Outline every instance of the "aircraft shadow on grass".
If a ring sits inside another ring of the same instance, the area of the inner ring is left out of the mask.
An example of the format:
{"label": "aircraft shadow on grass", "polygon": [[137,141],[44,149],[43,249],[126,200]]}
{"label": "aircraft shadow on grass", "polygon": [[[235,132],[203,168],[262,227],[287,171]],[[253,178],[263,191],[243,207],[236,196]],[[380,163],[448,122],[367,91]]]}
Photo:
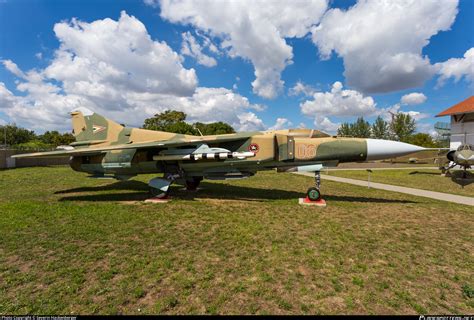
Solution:
{"label": "aircraft shadow on grass", "polygon": [[[256,201],[267,201],[283,199],[297,199],[305,196],[305,193],[276,189],[266,189],[204,182],[200,184],[202,188],[197,191],[183,191],[183,186],[172,186],[171,197],[183,200],[194,200],[197,198],[205,198],[229,200]],[[134,180],[117,182],[104,186],[81,187],[64,190],[56,191],[55,194],[75,194],[60,198],[60,201],[96,201],[100,202],[113,201],[142,201],[151,197],[148,192],[149,187],[146,183]],[[388,199],[372,197],[347,196],[333,195],[324,195],[324,200],[331,201],[366,202],[381,203],[416,203],[409,200]],[[128,190],[133,192],[103,193],[103,191],[126,191]],[[101,192],[98,194],[76,195],[79,193],[91,193],[94,192]]]}
{"label": "aircraft shadow on grass", "polygon": [[[446,178],[450,177],[453,182],[463,187],[471,184],[474,183],[474,174],[471,173],[473,172],[466,171],[465,176],[464,178],[463,175],[463,171],[461,170],[458,170],[454,171],[450,171],[446,176]],[[439,176],[442,174],[439,172],[428,172],[418,171],[414,171],[409,173],[409,175],[414,175],[418,174],[427,175],[434,175]]]}
{"label": "aircraft shadow on grass", "polygon": [[431,175],[440,176],[440,172],[434,172],[418,171],[413,171],[408,174],[410,175],[419,175],[417,174],[424,175]]}
{"label": "aircraft shadow on grass", "polygon": [[468,171],[464,172],[460,170],[457,170],[459,171],[450,172],[450,177],[453,182],[458,184],[463,187],[471,184],[474,183],[474,175],[472,172]]}

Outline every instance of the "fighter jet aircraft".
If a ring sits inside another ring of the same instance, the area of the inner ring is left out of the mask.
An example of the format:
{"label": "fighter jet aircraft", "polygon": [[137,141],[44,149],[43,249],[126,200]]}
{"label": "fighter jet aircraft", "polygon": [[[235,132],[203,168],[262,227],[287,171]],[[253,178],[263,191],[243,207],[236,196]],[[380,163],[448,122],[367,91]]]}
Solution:
{"label": "fighter jet aircraft", "polygon": [[[470,184],[474,182],[474,178],[472,174],[466,171],[474,166],[474,146],[470,144],[463,143],[454,150],[449,150],[447,153],[445,152],[440,153],[437,159],[439,167],[446,176],[452,176],[452,180],[463,187]],[[461,174],[453,174],[449,171],[457,166],[461,167],[463,170]]]}
{"label": "fighter jet aircraft", "polygon": [[464,171],[474,165],[474,146],[469,144],[461,144],[456,150],[452,150],[448,152],[446,156],[452,163],[447,170],[457,165],[463,167]]}
{"label": "fighter jet aircraft", "polygon": [[292,172],[299,171],[315,173],[316,186],[308,189],[307,194],[308,198],[314,201],[321,198],[319,172],[323,167],[334,166],[344,162],[360,162],[392,158],[424,150],[425,148],[401,142],[375,139],[335,137],[317,130],[303,129],[296,129],[255,132],[247,132],[209,136],[195,136],[125,127],[85,108],[79,108],[71,113],[73,126],[73,131],[76,141],[55,151],[16,155],[15,158],[38,157],[70,157],[70,165],[73,170],[89,173],[91,177],[100,178],[110,177],[120,180],[127,180],[139,174],[163,173],[163,177],[154,178],[149,183],[151,194],[157,197],[166,197],[173,182],[183,184],[190,190],[196,189],[202,179],[237,179],[251,176],[260,170],[277,169],[278,172]]}

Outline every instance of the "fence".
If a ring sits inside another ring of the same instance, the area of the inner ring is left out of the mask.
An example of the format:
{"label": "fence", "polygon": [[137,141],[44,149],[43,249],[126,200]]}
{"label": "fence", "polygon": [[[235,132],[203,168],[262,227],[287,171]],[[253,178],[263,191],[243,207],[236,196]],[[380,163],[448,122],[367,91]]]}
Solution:
{"label": "fence", "polygon": [[67,165],[70,159],[66,157],[58,158],[29,158],[19,159],[11,158],[12,155],[24,153],[29,153],[32,151],[20,150],[10,150],[0,150],[0,169],[11,168],[27,167],[40,166],[63,165]]}

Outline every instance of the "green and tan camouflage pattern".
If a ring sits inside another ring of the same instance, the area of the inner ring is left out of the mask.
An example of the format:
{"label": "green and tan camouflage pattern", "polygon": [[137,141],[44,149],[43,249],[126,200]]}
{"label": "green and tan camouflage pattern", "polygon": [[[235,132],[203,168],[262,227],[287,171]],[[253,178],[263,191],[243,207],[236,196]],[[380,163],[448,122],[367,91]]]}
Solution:
{"label": "green and tan camouflage pattern", "polygon": [[[317,130],[303,129],[295,129],[202,136],[187,135],[125,127],[96,113],[86,116],[81,111],[71,112],[73,127],[73,133],[77,141],[71,144],[73,149],[23,155],[20,157],[30,157],[71,156],[70,166],[75,170],[90,173],[94,175],[109,174],[117,176],[132,176],[137,174],[174,171],[189,176],[209,176],[235,172],[243,172],[252,174],[259,170],[266,170],[279,167],[287,167],[316,164],[362,161],[367,159],[367,144],[365,139],[334,137]],[[205,143],[211,148],[222,148],[235,152],[254,152],[256,156],[243,159],[207,160],[159,161],[152,160],[154,155],[176,148],[196,148]]]}

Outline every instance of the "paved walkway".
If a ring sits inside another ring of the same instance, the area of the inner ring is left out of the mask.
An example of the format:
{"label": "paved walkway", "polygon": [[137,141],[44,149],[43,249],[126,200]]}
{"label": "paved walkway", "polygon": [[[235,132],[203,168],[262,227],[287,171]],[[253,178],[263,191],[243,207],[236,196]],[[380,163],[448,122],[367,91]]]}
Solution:
{"label": "paved walkway", "polygon": [[376,167],[370,168],[341,168],[337,167],[339,168],[325,168],[321,171],[323,172],[328,170],[331,171],[366,171],[367,169],[371,169],[372,171],[387,170],[441,170],[437,167],[397,167],[377,168]]}
{"label": "paved walkway", "polygon": [[[412,188],[391,185],[379,183],[370,182],[370,187],[375,189],[379,189],[396,192],[408,194],[418,196],[431,198],[439,200],[474,206],[474,198],[470,197],[444,193],[431,191]],[[355,185],[367,187],[368,183],[367,181],[345,178],[332,176],[321,174],[321,178],[324,179],[339,182],[347,183]],[[314,173],[298,173],[309,176],[314,177]]]}

